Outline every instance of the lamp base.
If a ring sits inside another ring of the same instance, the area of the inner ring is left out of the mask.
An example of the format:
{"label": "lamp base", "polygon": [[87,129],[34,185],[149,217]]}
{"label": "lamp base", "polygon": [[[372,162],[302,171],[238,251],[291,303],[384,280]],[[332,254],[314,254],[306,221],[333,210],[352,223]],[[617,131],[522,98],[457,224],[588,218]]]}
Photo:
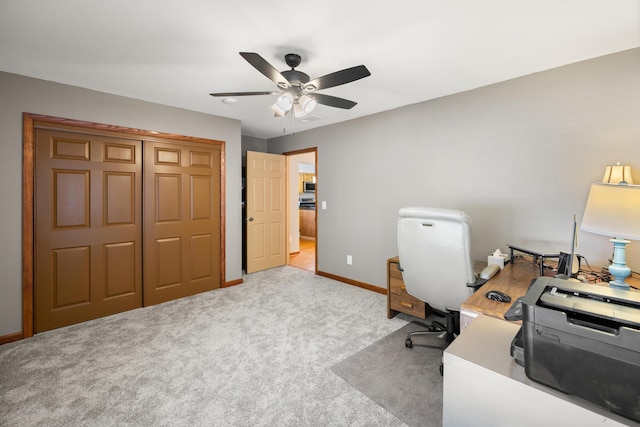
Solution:
{"label": "lamp base", "polygon": [[609,282],[609,286],[616,289],[629,290],[630,288],[628,284],[624,280],[631,275],[631,269],[626,264],[626,255],[625,246],[630,242],[629,240],[613,238],[609,240],[614,244],[614,251],[613,264],[609,268],[609,272],[613,277],[615,279]]}

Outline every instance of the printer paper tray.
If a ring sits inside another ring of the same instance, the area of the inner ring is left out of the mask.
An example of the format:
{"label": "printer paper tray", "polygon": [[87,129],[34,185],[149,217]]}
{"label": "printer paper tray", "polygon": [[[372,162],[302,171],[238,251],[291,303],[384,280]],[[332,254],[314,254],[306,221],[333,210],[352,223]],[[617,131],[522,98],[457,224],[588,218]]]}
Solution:
{"label": "printer paper tray", "polygon": [[603,319],[619,324],[619,326],[628,326],[636,329],[640,329],[640,305],[634,307],[633,301],[626,305],[596,295],[587,298],[568,293],[562,292],[554,287],[544,292],[539,299],[539,303],[541,306],[570,313],[578,313],[585,316]]}

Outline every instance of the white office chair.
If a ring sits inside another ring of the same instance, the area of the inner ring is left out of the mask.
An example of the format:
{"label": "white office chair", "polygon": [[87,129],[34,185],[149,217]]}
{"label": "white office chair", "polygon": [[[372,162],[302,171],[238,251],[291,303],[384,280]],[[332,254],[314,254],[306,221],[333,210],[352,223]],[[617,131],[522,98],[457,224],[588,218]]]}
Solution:
{"label": "white office chair", "polygon": [[405,342],[406,347],[413,348],[412,336],[421,335],[441,335],[444,341],[441,345],[429,345],[429,347],[445,348],[459,333],[460,313],[460,304],[487,280],[476,278],[470,247],[470,218],[465,212],[451,209],[420,207],[400,208],[398,223],[398,241],[399,265],[407,292],[427,303],[436,313],[446,318],[446,325],[436,321],[430,324],[427,330],[413,332],[408,335]]}

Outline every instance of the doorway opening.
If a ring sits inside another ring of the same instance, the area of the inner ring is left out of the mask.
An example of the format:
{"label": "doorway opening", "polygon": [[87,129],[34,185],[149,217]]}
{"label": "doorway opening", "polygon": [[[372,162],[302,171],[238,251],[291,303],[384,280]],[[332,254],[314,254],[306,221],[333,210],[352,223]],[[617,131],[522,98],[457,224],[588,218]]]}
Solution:
{"label": "doorway opening", "polygon": [[299,251],[290,253],[290,258],[289,265],[302,269],[315,272],[316,246],[316,240],[301,237],[299,240]]}
{"label": "doorway opening", "polygon": [[316,200],[318,180],[317,161],[317,147],[293,152],[284,153],[287,157],[289,175],[288,179],[289,195],[289,260],[288,265],[317,273],[317,244],[318,240],[317,217],[317,207]]}

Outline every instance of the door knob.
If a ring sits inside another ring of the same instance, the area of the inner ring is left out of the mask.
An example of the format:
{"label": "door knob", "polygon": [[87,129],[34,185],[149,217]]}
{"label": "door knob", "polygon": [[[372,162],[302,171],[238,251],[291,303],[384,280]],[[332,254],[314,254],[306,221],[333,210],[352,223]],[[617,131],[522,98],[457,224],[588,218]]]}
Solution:
{"label": "door knob", "polygon": [[248,221],[252,221],[255,219],[253,217],[249,217],[245,219]]}

